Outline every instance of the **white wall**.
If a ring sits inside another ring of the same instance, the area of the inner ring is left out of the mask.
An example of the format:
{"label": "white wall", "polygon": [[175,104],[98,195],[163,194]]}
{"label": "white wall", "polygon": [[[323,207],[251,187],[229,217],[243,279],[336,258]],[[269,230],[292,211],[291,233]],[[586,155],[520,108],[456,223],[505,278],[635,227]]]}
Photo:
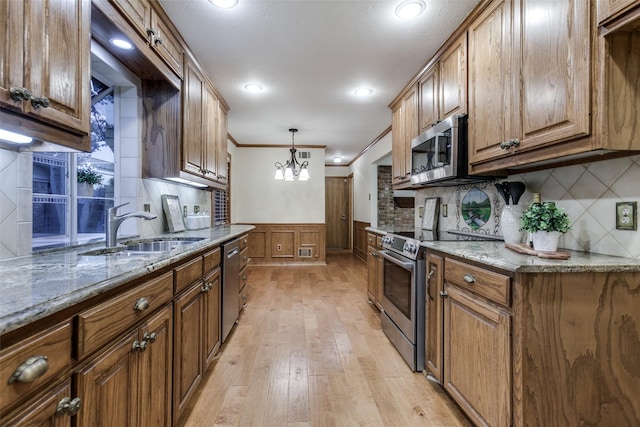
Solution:
{"label": "white wall", "polygon": [[274,180],[275,162],[283,163],[290,157],[289,148],[276,148],[236,147],[229,143],[232,158],[231,173],[231,221],[235,223],[325,223],[325,182],[324,149],[312,149],[304,148],[299,151],[310,151],[309,168],[310,180],[302,182],[298,181],[288,182]]}
{"label": "white wall", "polygon": [[350,173],[349,166],[325,166],[325,176],[328,177],[348,177]]}
{"label": "white wall", "polygon": [[366,151],[366,152],[350,165],[350,173],[353,173],[353,190],[354,195],[353,206],[353,217],[355,221],[370,222],[374,227],[377,223],[377,166],[376,162],[387,156],[391,153],[391,131]]}

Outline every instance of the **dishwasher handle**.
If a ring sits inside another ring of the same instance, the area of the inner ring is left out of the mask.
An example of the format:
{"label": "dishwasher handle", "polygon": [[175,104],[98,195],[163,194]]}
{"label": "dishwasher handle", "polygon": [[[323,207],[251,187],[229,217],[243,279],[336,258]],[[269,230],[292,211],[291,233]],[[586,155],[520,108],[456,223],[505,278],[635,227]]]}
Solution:
{"label": "dishwasher handle", "polygon": [[239,253],[239,248],[237,247],[233,249],[227,254],[227,258],[230,258]]}

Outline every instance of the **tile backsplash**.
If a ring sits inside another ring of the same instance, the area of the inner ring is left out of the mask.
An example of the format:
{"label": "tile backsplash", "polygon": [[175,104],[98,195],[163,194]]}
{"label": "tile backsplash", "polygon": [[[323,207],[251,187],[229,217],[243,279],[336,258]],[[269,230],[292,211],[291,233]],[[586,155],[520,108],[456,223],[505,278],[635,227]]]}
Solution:
{"label": "tile backsplash", "polygon": [[[505,180],[525,182],[527,189],[518,204],[528,206],[531,202],[534,191],[541,193],[543,201],[555,201],[558,206],[564,209],[572,220],[573,229],[561,237],[559,246],[563,248],[596,253],[640,259],[640,231],[617,230],[615,224],[616,202],[629,201],[640,201],[640,156],[630,156],[617,159],[589,163],[508,176]],[[465,194],[475,186],[429,188],[416,191],[416,207],[415,222],[418,227],[422,219],[418,217],[418,208],[422,206],[426,197],[439,197],[441,206],[439,218],[439,229],[470,229],[462,218],[460,206]],[[500,234],[499,225],[499,215],[505,203],[491,182],[476,186],[487,194],[492,206],[490,219],[476,231],[487,234]],[[444,218],[442,205],[447,205],[448,215]]]}

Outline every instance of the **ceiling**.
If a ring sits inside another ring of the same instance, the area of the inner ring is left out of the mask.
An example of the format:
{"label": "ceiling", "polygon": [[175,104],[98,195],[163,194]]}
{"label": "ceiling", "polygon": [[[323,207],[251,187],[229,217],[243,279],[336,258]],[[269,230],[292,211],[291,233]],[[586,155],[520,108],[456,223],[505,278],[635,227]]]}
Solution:
{"label": "ceiling", "polygon": [[[159,0],[231,108],[228,118],[229,134],[241,145],[291,145],[290,128],[299,128],[295,138],[296,145],[326,146],[325,161],[328,165],[338,155],[346,165],[391,125],[391,113],[388,106],[475,6],[479,0],[426,0],[426,9],[419,17],[406,20],[399,19],[394,12],[401,0],[239,0],[238,6],[232,9],[220,9],[206,0]],[[244,84],[257,81],[265,89],[258,94],[244,91]],[[355,96],[354,91],[360,87],[369,87],[375,92],[367,97]]]}

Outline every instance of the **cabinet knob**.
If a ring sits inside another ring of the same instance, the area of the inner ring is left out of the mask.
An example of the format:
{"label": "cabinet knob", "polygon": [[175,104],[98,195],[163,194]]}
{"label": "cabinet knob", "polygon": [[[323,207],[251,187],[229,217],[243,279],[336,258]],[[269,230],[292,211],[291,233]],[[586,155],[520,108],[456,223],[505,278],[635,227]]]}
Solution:
{"label": "cabinet knob", "polygon": [[42,107],[43,108],[47,108],[50,106],[50,102],[48,98],[43,96],[41,97],[31,97],[30,100],[33,107],[33,108],[37,109]]}
{"label": "cabinet knob", "polygon": [[448,292],[443,290],[439,292],[439,296],[442,298],[447,298],[448,296]]}
{"label": "cabinet knob", "polygon": [[23,363],[22,362],[9,378],[8,383],[9,385],[15,382],[26,383],[32,382],[44,375],[47,371],[49,367],[47,356],[38,355],[27,358]]}
{"label": "cabinet knob", "polygon": [[32,98],[32,94],[31,93],[27,88],[23,87],[11,87],[10,90],[10,95],[11,99],[15,101],[19,101],[28,100]]}
{"label": "cabinet knob", "polygon": [[467,283],[474,283],[476,280],[474,276],[472,274],[468,273],[463,276],[463,280]]}
{"label": "cabinet knob", "polygon": [[143,339],[142,341],[135,340],[132,345],[132,350],[135,351],[139,351],[141,352],[146,350],[147,346],[147,341]]}
{"label": "cabinet knob", "polygon": [[149,341],[147,342],[153,343],[155,342],[157,338],[157,334],[154,332],[150,334],[147,332],[145,332],[143,336],[143,341]]}
{"label": "cabinet knob", "polygon": [[133,308],[134,311],[143,311],[149,308],[149,303],[147,299],[145,298],[140,298],[135,304]]}
{"label": "cabinet knob", "polygon": [[80,410],[81,406],[81,399],[76,397],[77,398],[71,399],[70,397],[66,397],[61,399],[57,406],[56,415],[60,416],[66,414],[73,416]]}

